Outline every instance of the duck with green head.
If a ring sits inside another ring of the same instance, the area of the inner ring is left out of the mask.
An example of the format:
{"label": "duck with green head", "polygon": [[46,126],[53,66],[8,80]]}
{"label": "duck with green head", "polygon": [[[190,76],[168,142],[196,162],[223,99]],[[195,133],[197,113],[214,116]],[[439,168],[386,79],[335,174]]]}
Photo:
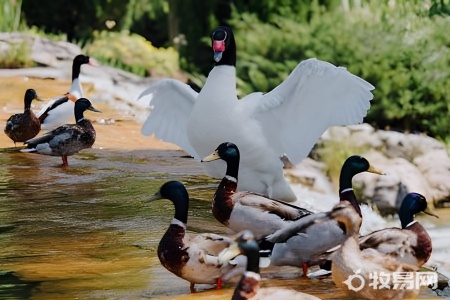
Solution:
{"label": "duck with green head", "polygon": [[34,137],[38,134],[41,129],[41,124],[39,120],[36,116],[31,109],[31,104],[33,100],[41,100],[34,89],[28,89],[25,94],[24,99],[24,112],[19,114],[15,114],[9,117],[6,123],[4,130],[5,134],[16,144],[18,142],[24,142]]}
{"label": "duck with green head", "polygon": [[[328,259],[327,251],[339,245],[345,238],[345,231],[343,225],[333,220],[317,223],[316,220],[323,218],[326,213],[317,213],[300,219],[277,231],[267,237],[268,241],[275,243],[270,256],[271,265],[287,265],[291,266],[302,267],[304,275],[306,275],[308,266],[325,263]],[[363,172],[368,172],[378,174],[384,174],[375,168],[363,156],[353,155],[346,159],[341,169],[339,181],[339,192],[340,202],[349,203],[357,215],[362,218],[361,210],[352,187],[352,180],[354,176]]]}
{"label": "duck with green head", "polygon": [[[394,274],[410,274],[414,276],[416,271],[418,270],[417,266],[403,263],[398,261],[391,256],[374,251],[361,251],[358,237],[362,219],[349,202],[342,201],[322,218],[317,220],[317,222],[327,222],[330,220],[334,220],[342,224],[346,233],[345,238],[341,245],[332,256],[332,276],[333,282],[347,294],[361,298],[371,299],[375,300],[382,299],[398,300],[408,298],[415,298],[419,291],[416,285],[411,286],[408,284],[396,284],[393,279]],[[377,288],[377,285],[369,284],[374,282],[372,278],[381,274],[390,280],[382,282],[388,286],[385,288]],[[361,282],[366,282],[358,289],[350,289],[348,283],[356,273]]]}
{"label": "duck with green head", "polygon": [[252,231],[256,238],[260,239],[284,227],[294,221],[312,213],[307,210],[279,200],[267,198],[263,195],[254,193],[250,191],[237,192],[240,157],[240,153],[238,147],[232,143],[226,142],[219,145],[213,153],[203,158],[202,162],[208,162],[221,159],[226,162],[226,173],[216,190],[212,203],[212,211],[215,218],[221,223],[236,232],[248,229]]}
{"label": "duck with green head", "polygon": [[234,243],[219,255],[219,260],[225,263],[238,255],[242,254],[247,257],[247,264],[246,271],[242,276],[235,289],[231,300],[246,300],[257,299],[261,300],[266,299],[319,300],[320,298],[307,294],[288,289],[271,287],[272,288],[260,288],[260,283],[261,279],[260,272],[260,256],[258,243],[251,231],[246,230],[237,234],[236,238]]}
{"label": "duck with green head", "polygon": [[63,125],[36,138],[25,141],[27,148],[20,150],[23,152],[35,152],[46,155],[55,156],[62,156],[62,166],[68,166],[67,156],[73,155],[81,150],[92,147],[96,138],[96,133],[92,124],[89,120],[84,118],[84,112],[88,110],[96,112],[101,112],[94,108],[89,100],[85,98],[79,98],[75,104],[74,114],[76,123]]}
{"label": "duck with green head", "polygon": [[361,251],[376,251],[393,257],[401,262],[420,267],[429,260],[432,252],[432,242],[430,236],[422,225],[416,220],[414,220],[414,215],[422,212],[435,217],[439,217],[427,210],[427,201],[425,197],[418,193],[408,193],[404,198],[398,212],[402,228],[388,228],[376,231],[359,239],[360,247]]}
{"label": "duck with green head", "polygon": [[231,272],[239,266],[231,266],[227,263],[223,264],[218,261],[218,254],[234,242],[231,238],[221,235],[210,233],[195,234],[187,231],[187,226],[189,203],[189,195],[185,187],[181,182],[175,181],[170,181],[163,184],[155,195],[148,200],[153,201],[160,199],[168,199],[175,205],[175,214],[168,228],[159,243],[157,252],[161,264],[169,271],[181,278],[190,282],[190,288],[191,292],[195,292],[195,284],[216,284],[219,289],[221,286],[223,271],[227,267],[227,272]]}

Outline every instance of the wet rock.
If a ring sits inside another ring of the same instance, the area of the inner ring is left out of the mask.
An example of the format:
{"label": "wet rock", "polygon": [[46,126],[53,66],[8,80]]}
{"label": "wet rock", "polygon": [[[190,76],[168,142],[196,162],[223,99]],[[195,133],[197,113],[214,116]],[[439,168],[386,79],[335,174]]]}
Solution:
{"label": "wet rock", "polygon": [[416,157],[424,154],[432,150],[445,150],[445,145],[433,138],[420,134],[415,134],[403,133],[392,131],[379,130],[377,133],[378,137],[384,145],[383,153],[388,157],[394,158],[395,157],[401,157],[411,161]]}
{"label": "wet rock", "polygon": [[430,187],[430,197],[433,201],[436,207],[446,206],[450,204],[450,159],[445,150],[439,150],[433,150],[420,156],[416,157],[413,161],[423,175],[426,179]]}
{"label": "wet rock", "polygon": [[412,192],[417,192],[423,194],[426,198],[430,200],[430,187],[427,181],[418,168],[413,164],[401,157],[389,158],[378,152],[373,151],[363,155],[373,164],[387,174],[379,177],[369,173],[363,173],[354,178],[354,184],[361,187],[360,191],[362,196],[361,201],[374,205],[383,215],[395,214],[400,206],[402,200],[407,193]]}

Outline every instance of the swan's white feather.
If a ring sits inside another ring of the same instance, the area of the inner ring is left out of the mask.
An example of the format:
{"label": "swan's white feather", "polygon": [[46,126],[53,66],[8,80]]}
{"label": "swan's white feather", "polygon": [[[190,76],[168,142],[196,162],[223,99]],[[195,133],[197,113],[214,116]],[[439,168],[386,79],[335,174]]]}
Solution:
{"label": "swan's white feather", "polygon": [[149,116],[144,123],[141,130],[143,135],[153,135],[157,138],[176,144],[196,159],[201,159],[190,143],[187,136],[187,123],[198,93],[193,90],[190,86],[174,79],[163,79],[146,89],[139,95],[138,99],[150,97],[150,107],[151,111]]}
{"label": "swan's white feather", "polygon": [[242,99],[250,113],[260,124],[267,139],[281,156],[285,152],[293,163],[298,163],[307,156],[314,145],[327,128],[331,126],[356,124],[362,122],[370,107],[370,100],[374,99],[371,92],[374,88],[371,84],[352,74],[342,67],[337,67],[329,63],[315,59],[309,59],[300,63],[286,79],[280,85],[270,92],[260,97],[253,95],[249,98]]}
{"label": "swan's white feather", "polygon": [[[64,103],[60,105],[49,111],[47,116],[41,125],[41,129],[48,131],[52,130],[62,125],[66,124],[75,123],[74,116],[74,102],[69,100]],[[51,107],[58,98],[48,100],[48,103],[38,112],[37,116],[38,118],[44,113],[45,113],[48,108]]]}
{"label": "swan's white feather", "polygon": [[[164,79],[142,92],[140,97],[152,96],[150,104],[152,111],[142,127],[142,133],[146,135],[154,134],[157,138],[174,143],[196,158],[201,158],[211,153],[222,142],[232,142],[239,147],[241,154],[238,189],[260,193],[272,197],[292,202],[296,198],[284,177],[282,164],[279,158],[285,152],[294,163],[306,157],[323,132],[330,126],[360,123],[370,107],[372,85],[351,74],[344,68],[311,58],[299,64],[283,83],[267,94],[253,93],[238,101],[236,90],[236,70],[234,66],[225,65],[215,66],[210,73],[204,86],[198,94],[185,84],[172,79]],[[202,164],[209,176],[221,178],[225,173],[225,164],[221,160]]]}
{"label": "swan's white feather", "polygon": [[[48,111],[48,114],[41,124],[41,129],[48,131],[52,130],[62,125],[66,124],[70,124],[74,122],[74,101],[69,100],[64,103]],[[83,98],[83,90],[79,78],[75,78],[72,82],[69,92],[75,99]],[[56,97],[48,101],[48,103],[36,114],[38,118],[48,110],[60,97]]]}

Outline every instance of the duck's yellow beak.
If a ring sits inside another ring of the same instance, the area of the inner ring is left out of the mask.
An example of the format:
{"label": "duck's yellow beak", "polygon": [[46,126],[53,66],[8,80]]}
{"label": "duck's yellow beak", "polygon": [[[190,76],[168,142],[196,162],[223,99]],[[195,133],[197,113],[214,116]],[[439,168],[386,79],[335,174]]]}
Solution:
{"label": "duck's yellow beak", "polygon": [[237,256],[241,254],[242,254],[237,242],[236,242],[232,244],[227,248],[226,248],[219,253],[218,258],[219,263],[222,264],[228,263],[229,261],[233,259]]}
{"label": "duck's yellow beak", "polygon": [[161,192],[158,192],[148,198],[146,200],[150,202],[157,200],[163,199],[163,198],[160,193]]}
{"label": "duck's yellow beak", "polygon": [[369,172],[376,174],[382,175],[386,175],[387,174],[377,169],[371,165],[370,165],[368,170],[366,171]]}
{"label": "duck's yellow beak", "polygon": [[97,112],[101,113],[101,111],[97,109],[92,106],[88,107],[87,109],[94,112]]}
{"label": "duck's yellow beak", "polygon": [[220,159],[220,157],[217,150],[214,151],[214,152],[207,156],[202,159],[201,162],[208,162]]}
{"label": "duck's yellow beak", "polygon": [[431,212],[431,210],[427,207],[423,212],[428,215],[438,218],[439,218],[439,216]]}

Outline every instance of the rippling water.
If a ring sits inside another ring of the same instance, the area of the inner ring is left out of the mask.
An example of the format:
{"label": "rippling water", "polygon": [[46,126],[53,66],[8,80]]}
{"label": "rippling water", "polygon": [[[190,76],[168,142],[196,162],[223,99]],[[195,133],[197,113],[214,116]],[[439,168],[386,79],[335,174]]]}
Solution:
{"label": "rippling water", "polygon": [[[0,191],[0,269],[7,273],[1,277],[4,281],[16,279],[16,283],[0,289],[0,299],[132,299],[150,298],[167,299],[192,299],[187,282],[176,277],[161,267],[156,255],[157,245],[173,216],[172,202],[167,201],[145,202],[146,197],[156,192],[161,183],[169,179],[180,179],[189,187],[192,200],[190,204],[189,229],[201,233],[207,227],[209,232],[226,233],[226,229],[216,222],[210,213],[210,202],[214,189],[204,186],[218,183],[203,176],[197,162],[183,157],[181,152],[171,151],[162,155],[157,151],[138,151],[117,161],[118,153],[92,149],[89,153],[76,155],[71,161],[73,166],[65,169],[59,167],[54,157],[15,153],[0,153],[1,170]],[[322,298],[340,299],[344,296],[329,279],[306,279],[300,277],[301,271],[294,268],[276,268],[265,271],[264,286],[279,286],[292,288],[316,295]],[[208,285],[198,285],[200,292],[195,294],[195,299],[229,299],[234,285],[230,283],[222,290],[217,291]],[[436,223],[436,237],[448,231],[439,231],[446,222]],[[439,245],[445,250],[449,240],[440,239],[446,245]],[[433,295],[425,292],[424,297]]]}
{"label": "rippling water", "polygon": [[[156,254],[157,245],[173,216],[173,205],[168,201],[145,202],[146,197],[154,193],[163,182],[172,179],[182,180],[189,189],[191,198],[188,228],[195,232],[227,233],[226,229],[213,218],[210,209],[210,200],[217,182],[205,176],[198,162],[183,156],[183,152],[172,150],[145,150],[131,146],[126,149],[126,139],[121,150],[108,150],[95,147],[69,158],[69,168],[60,168],[60,158],[6,151],[0,151],[0,299],[230,299],[234,287],[233,283],[226,283],[222,290],[216,290],[210,285],[197,285],[199,292],[192,296],[189,291],[189,284],[173,275],[161,266]],[[263,287],[278,286],[291,288],[328,299],[346,299],[329,278],[315,279],[302,278],[300,270],[293,268],[272,268],[264,271]],[[442,209],[437,212],[441,217],[438,221],[424,216],[419,218],[429,230],[434,242],[433,264],[437,265],[440,271],[449,273],[450,209]],[[110,139],[118,138],[127,128],[124,122],[109,128],[98,128],[105,132],[112,132]],[[421,298],[436,298],[430,289],[422,289]],[[1,148],[13,146],[3,138]],[[6,121],[5,109],[1,114],[0,122]]]}

